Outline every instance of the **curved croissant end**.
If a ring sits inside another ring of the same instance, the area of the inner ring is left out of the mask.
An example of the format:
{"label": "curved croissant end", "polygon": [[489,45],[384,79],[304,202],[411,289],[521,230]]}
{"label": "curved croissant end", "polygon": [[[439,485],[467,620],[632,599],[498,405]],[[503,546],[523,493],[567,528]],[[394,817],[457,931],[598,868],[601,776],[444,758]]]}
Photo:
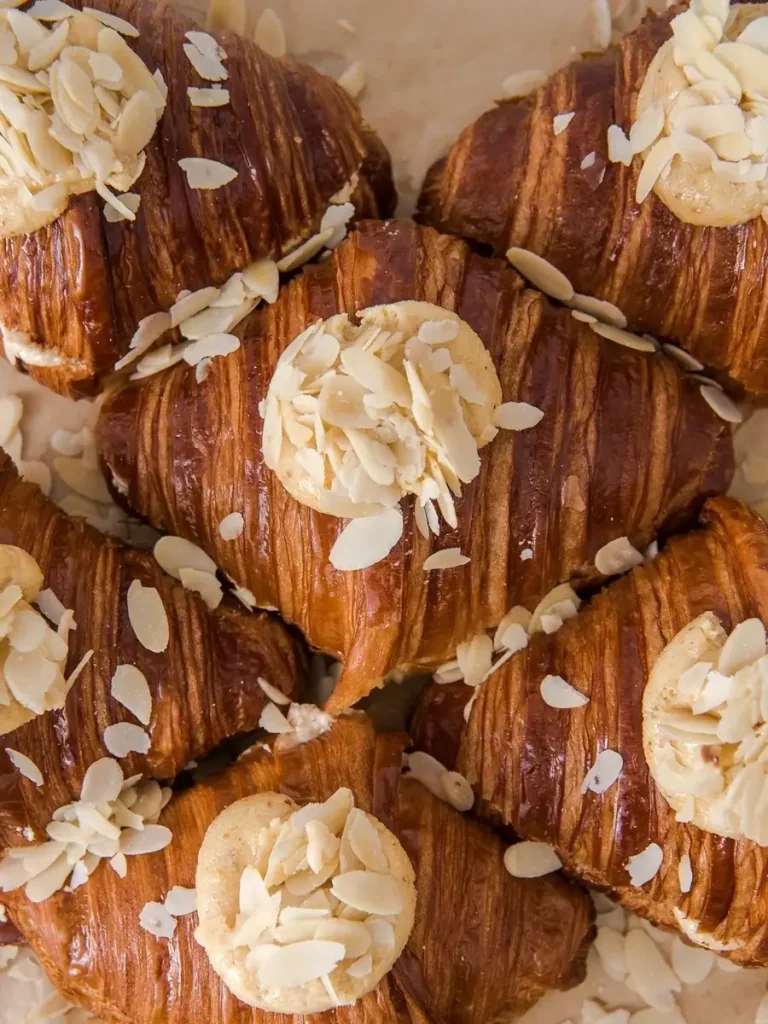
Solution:
{"label": "curved croissant end", "polygon": [[[64,358],[60,366],[27,366],[32,376],[65,395],[91,393],[125,351],[139,321],[153,312],[169,310],[180,292],[221,284],[259,258],[278,258],[317,232],[331,197],[356,180],[352,197],[357,216],[388,216],[396,204],[389,158],[380,140],[364,122],[355,103],[333,80],[289,59],[273,59],[252,42],[228,33],[218,38],[226,53],[228,104],[216,108],[190,106],[187,87],[211,85],[198,75],[184,53],[185,33],[199,27],[173,7],[150,0],[93,0],[94,6],[126,19],[140,31],[131,43],[151,72],[159,67],[169,88],[165,111],[146,150],[146,166],[134,189],[142,198],[135,222],[106,223],[95,191],[72,198],[67,209],[53,224],[32,234],[0,240],[0,325],[30,335],[32,341]],[[239,172],[234,182],[216,189],[191,189],[178,160],[190,157],[213,159]],[[83,0],[72,0],[70,7],[79,8]]]}
{"label": "curved croissant end", "polygon": [[[430,169],[420,199],[420,218],[437,228],[490,245],[499,256],[512,246],[530,249],[553,263],[571,279],[576,291],[617,303],[636,331],[676,340],[706,365],[722,372],[748,391],[768,393],[768,309],[754,298],[765,293],[768,262],[768,226],[761,218],[728,228],[699,227],[680,221],[653,193],[639,206],[634,198],[642,161],[636,156],[629,167],[608,161],[607,132],[614,123],[628,131],[634,120],[636,100],[654,56],[671,34],[669,22],[681,10],[679,6],[661,15],[650,17],[606,53],[577,60],[552,76],[545,85],[523,99],[502,102],[465,129],[446,157]],[[553,116],[566,111],[576,112],[571,128],[558,135],[553,132]],[[590,153],[596,157],[586,168],[581,164]]]}
{"label": "curved croissant end", "polygon": [[[520,1015],[549,988],[575,985],[583,976],[586,949],[591,937],[593,912],[587,893],[556,875],[532,880],[512,879],[503,868],[503,844],[491,831],[431,796],[419,783],[399,777],[404,736],[375,735],[369,721],[359,714],[341,719],[321,738],[285,753],[256,751],[222,774],[175,797],[160,819],[174,833],[173,843],[162,852],[131,858],[126,881],[104,866],[73,894],[58,893],[43,904],[31,904],[18,892],[5,897],[12,915],[64,996],[108,1019],[153,1024],[284,1024],[293,1019],[297,1024],[481,1024]],[[139,912],[147,901],[161,901],[173,885],[194,887],[198,849],[208,826],[221,810],[242,796],[261,791],[278,791],[298,801],[324,800],[343,785],[352,789],[357,806],[377,816],[402,842],[416,872],[417,906],[415,927],[405,951],[378,987],[355,1005],[307,1017],[270,1014],[239,1003],[214,972],[202,947],[195,942],[196,913],[179,919],[172,939],[160,941],[139,927]],[[71,969],[72,950],[79,950],[77,972]]]}
{"label": "curved croissant end", "polygon": [[[225,605],[211,613],[200,598],[163,573],[150,554],[125,547],[106,538],[80,520],[69,518],[44,497],[37,486],[20,480],[8,457],[0,453],[0,541],[28,550],[43,571],[44,583],[74,615],[77,627],[69,633],[69,653],[64,672],[70,674],[89,650],[95,652],[67,696],[65,707],[36,716],[0,738],[0,849],[22,842],[21,830],[31,827],[40,841],[55,809],[79,797],[84,773],[94,761],[109,754],[102,737],[107,726],[135,719],[111,694],[111,680],[118,664],[134,665],[146,676],[152,698],[152,713],[147,729],[151,744],[147,755],[131,754],[120,761],[127,777],[136,771],[157,779],[173,778],[190,760],[208,752],[228,737],[256,727],[266,699],[257,681],[260,675],[291,696],[305,670],[305,656],[283,625],[274,617],[250,614]],[[158,590],[169,621],[169,644],[162,654],[145,649],[133,633],[126,608],[127,589],[134,579]],[[26,755],[39,767],[46,782],[40,788],[18,771],[9,758],[6,747]]]}
{"label": "curved croissant end", "polygon": [[[416,744],[451,762],[452,752],[458,768],[477,788],[481,813],[510,826],[522,836],[554,844],[568,872],[593,885],[607,889],[624,905],[661,926],[679,928],[681,914],[711,941],[733,947],[727,956],[744,966],[768,964],[768,903],[761,884],[768,866],[768,850],[750,841],[728,839],[678,821],[651,778],[643,748],[642,701],[650,671],[663,649],[681,629],[704,612],[713,612],[727,630],[748,617],[768,618],[768,527],[756,513],[733,499],[720,498],[705,504],[701,530],[670,541],[659,556],[610,585],[563,628],[551,636],[539,635],[480,689],[467,726],[461,712],[471,693],[466,687],[430,688],[416,722]],[[625,765],[616,783],[603,793],[581,793],[581,786],[598,750],[617,750]],[[543,703],[539,686],[546,675],[559,675],[591,700],[582,708],[559,711]],[[626,861],[655,842],[662,848],[664,860],[656,876],[642,887],[631,886]],[[677,866],[686,854],[691,860],[693,882],[690,892],[682,892]]]}
{"label": "curved croissant end", "polygon": [[[552,586],[569,578],[596,583],[595,553],[608,541],[625,534],[641,549],[662,529],[689,520],[702,497],[727,488],[733,461],[729,431],[671,361],[628,350],[603,339],[526,285],[506,263],[473,255],[465,244],[408,222],[370,223],[347,239],[327,262],[307,268],[283,290],[277,302],[246,322],[242,347],[225,359],[216,359],[201,386],[185,365],[110,395],[104,405],[99,430],[103,459],[130,505],[161,530],[184,535],[204,548],[228,575],[251,590],[260,606],[272,606],[303,630],[313,646],[343,658],[346,667],[329,706],[336,711],[352,704],[395,670],[425,670],[453,658],[458,643],[497,624],[513,604],[533,606]],[[259,406],[280,353],[306,326],[321,317],[403,299],[422,299],[456,312],[475,329],[494,359],[505,399],[529,402],[545,412],[535,430],[502,432],[481,451],[481,473],[457,501],[458,529],[443,528],[438,546],[459,546],[471,562],[449,574],[424,572],[423,565],[434,545],[414,527],[412,499],[404,500],[405,533],[388,558],[366,570],[344,573],[330,567],[327,556],[345,521],[313,511],[291,498],[262,460]],[[235,541],[222,541],[217,525],[234,507],[244,512],[245,530]],[[521,552],[532,543],[533,557],[521,561]]]}

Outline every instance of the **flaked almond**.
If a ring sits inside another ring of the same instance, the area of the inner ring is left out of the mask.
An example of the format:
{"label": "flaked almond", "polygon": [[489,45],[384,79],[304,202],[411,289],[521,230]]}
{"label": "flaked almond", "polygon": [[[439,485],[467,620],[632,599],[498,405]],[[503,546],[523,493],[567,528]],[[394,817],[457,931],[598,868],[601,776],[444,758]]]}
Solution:
{"label": "flaked almond", "polygon": [[160,538],[156,543],[153,550],[154,558],[164,571],[175,578],[180,579],[179,571],[183,568],[193,568],[203,572],[215,574],[217,570],[216,563],[198,546],[183,538],[170,535]]}
{"label": "flaked almond", "polygon": [[104,731],[104,743],[109,753],[118,758],[122,758],[133,752],[147,755],[150,747],[150,737],[141,727],[128,723],[118,723],[107,727]]}
{"label": "flaked almond", "polygon": [[568,709],[580,707],[589,703],[589,698],[578,691],[559,675],[547,675],[543,680],[540,687],[541,696],[545,703],[551,707],[559,709]]}
{"label": "flaked almond", "polygon": [[143,725],[148,725],[150,720],[152,707],[152,698],[148,683],[143,673],[136,666],[126,665],[121,665],[116,668],[112,678],[110,691],[113,698],[130,711]]}
{"label": "flaked almond", "polygon": [[272,703],[267,703],[262,711],[258,723],[260,727],[271,733],[284,734],[292,732],[293,728],[290,723],[276,705]]}
{"label": "flaked almond", "polygon": [[211,108],[225,106],[230,103],[230,92],[226,89],[188,87],[187,92],[191,106],[201,108]]}
{"label": "flaked almond", "polygon": [[44,780],[42,773],[37,765],[28,756],[17,750],[7,747],[5,751],[15,768],[26,778],[33,782],[36,787],[42,787]]}
{"label": "flaked almond", "polygon": [[530,429],[538,424],[542,419],[544,415],[543,411],[525,402],[507,402],[498,406],[494,413],[494,424],[500,428],[517,431]]}
{"label": "flaked almond", "polygon": [[232,182],[238,175],[238,171],[220,162],[204,158],[191,157],[178,160],[179,165],[185,174],[189,188],[200,190],[212,190],[220,188]]}
{"label": "flaked almond", "polygon": [[354,571],[367,568],[386,558],[399,541],[403,532],[403,518],[399,509],[393,508],[378,515],[352,519],[339,535],[330,552],[329,561],[338,571]]}
{"label": "flaked almond", "polygon": [[563,302],[568,302],[572,300],[575,293],[573,287],[567,277],[544,258],[528,250],[516,247],[508,249],[506,254],[508,261],[528,280],[537,288],[546,294]]}
{"label": "flaked almond", "polygon": [[287,49],[285,30],[280,19],[274,10],[266,7],[262,12],[255,27],[253,38],[257,45],[272,57],[279,58],[285,56]]}
{"label": "flaked almond", "polygon": [[504,866],[510,875],[519,878],[535,878],[544,876],[558,870],[562,867],[562,863],[556,851],[548,844],[540,842],[523,841],[508,847],[504,855]]}
{"label": "flaked almond", "polygon": [[606,792],[618,779],[623,768],[623,757],[616,751],[609,749],[604,749],[598,755],[593,765],[589,770],[582,783],[581,788],[582,795],[589,791],[598,794]]}
{"label": "flaked almond", "polygon": [[143,586],[139,580],[132,580],[127,593],[127,608],[129,621],[136,637],[146,649],[155,653],[161,653],[167,649],[170,635],[168,619],[161,597],[156,588]]}
{"label": "flaked almond", "polygon": [[642,886],[655,877],[661,866],[663,859],[663,851],[657,843],[651,843],[641,852],[629,858],[626,865],[626,869],[629,874],[631,884],[636,887]]}
{"label": "flaked almond", "polygon": [[607,543],[601,547],[595,556],[595,566],[600,573],[606,576],[610,576],[629,571],[643,562],[643,557],[631,543],[627,537],[621,537]]}
{"label": "flaked almond", "polygon": [[462,554],[460,548],[449,548],[435,552],[426,559],[423,567],[425,571],[441,570],[459,567],[468,564],[470,560],[469,557]]}

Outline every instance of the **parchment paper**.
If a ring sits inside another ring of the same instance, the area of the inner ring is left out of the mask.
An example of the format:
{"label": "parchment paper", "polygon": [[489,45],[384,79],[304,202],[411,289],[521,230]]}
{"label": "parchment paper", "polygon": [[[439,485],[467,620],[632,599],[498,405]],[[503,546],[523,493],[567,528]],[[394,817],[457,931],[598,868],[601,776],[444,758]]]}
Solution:
{"label": "parchment paper", "polygon": [[[364,61],[368,83],[360,103],[369,122],[381,134],[392,155],[401,198],[400,213],[409,214],[425,172],[466,125],[501,95],[501,80],[515,71],[537,68],[552,71],[592,45],[588,0],[317,0],[271,0],[286,28],[290,53],[337,77],[355,59]],[[751,1024],[768,980],[768,970],[727,973],[715,966],[704,984],[686,990],[677,998],[689,1024],[720,1021],[724,1024]],[[38,458],[46,452],[51,431],[60,427],[76,428],[94,417],[88,402],[72,403],[41,389],[0,361],[0,391],[24,395],[24,458]],[[595,951],[590,952],[588,981],[572,992],[549,995],[524,1018],[525,1024],[581,1024],[581,1006],[586,997],[599,999],[608,1008],[642,1009],[644,1003],[623,985],[610,981],[598,966]],[[183,8],[199,17],[206,0],[180,0]],[[256,0],[250,0],[249,27],[254,24],[261,6]],[[338,19],[347,19],[355,29],[354,34],[338,25]]]}

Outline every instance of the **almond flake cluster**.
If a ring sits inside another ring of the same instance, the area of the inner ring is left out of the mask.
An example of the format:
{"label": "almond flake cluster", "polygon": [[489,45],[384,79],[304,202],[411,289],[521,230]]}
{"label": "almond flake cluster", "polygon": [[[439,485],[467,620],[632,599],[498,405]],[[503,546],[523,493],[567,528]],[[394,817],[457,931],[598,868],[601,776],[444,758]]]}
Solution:
{"label": "almond flake cluster", "polygon": [[26,896],[33,902],[42,902],[66,886],[70,892],[87,881],[102,859],[107,859],[115,872],[122,878],[127,874],[126,857],[154,852],[163,849],[170,843],[172,835],[169,829],[156,823],[161,811],[171,797],[171,790],[138,775],[125,779],[119,763],[111,758],[102,758],[90,766],[85,775],[79,800],[57,809],[46,829],[49,839],[41,845],[12,847],[0,862],[0,890],[7,892],[24,886]]}
{"label": "almond flake cluster", "polygon": [[731,182],[753,187],[765,181],[768,168],[768,18],[760,17],[751,22],[733,42],[723,37],[731,8],[728,0],[693,0],[690,7],[672,20],[672,58],[687,80],[689,87],[650,104],[635,121],[625,147],[626,153],[616,157],[629,164],[634,155],[648,150],[637,184],[637,202],[643,202],[660,178],[667,174],[676,156],[700,170],[711,170]]}
{"label": "almond flake cluster", "polygon": [[276,818],[254,842],[255,862],[245,868],[240,879],[239,912],[231,932],[232,947],[248,946],[246,966],[257,973],[260,986],[265,989],[295,989],[321,978],[332,999],[334,971],[364,981],[379,960],[390,955],[395,946],[395,925],[407,902],[402,883],[394,877],[377,828],[363,811],[355,808],[352,792],[342,787],[323,804],[309,803],[285,819]]}
{"label": "almond flake cluster", "polygon": [[527,647],[530,636],[538,632],[553,633],[560,629],[566,621],[576,616],[581,605],[581,600],[569,584],[560,584],[547,593],[538,604],[532,613],[522,606],[515,606],[504,616],[496,629],[493,638],[486,634],[479,634],[458,645],[456,658],[439,666],[434,675],[435,682],[445,684],[463,681],[466,685],[477,688],[483,684],[489,676],[500,668],[517,652]]}
{"label": "almond flake cluster", "polygon": [[[75,628],[73,612],[65,609],[50,590],[41,591],[42,574],[31,556],[14,547],[0,546],[0,568],[11,581],[0,592],[0,704],[8,708],[15,702],[36,716],[63,706],[67,694],[93,652],[89,652],[67,679],[63,674],[69,652],[68,633]],[[41,610],[59,626],[57,630],[52,629]],[[26,593],[39,607],[33,607],[24,597]]]}
{"label": "almond flake cluster", "polygon": [[[451,528],[458,526],[454,500],[461,495],[463,485],[477,478],[480,468],[479,448],[493,440],[499,428],[526,429],[540,421],[542,413],[523,403],[500,403],[497,378],[492,370],[495,387],[489,386],[487,372],[479,378],[454,353],[463,324],[456,318],[422,320],[411,328],[404,303],[361,312],[359,326],[343,313],[309,326],[281,355],[261,409],[264,419],[262,448],[265,464],[274,470],[295,497],[329,514],[352,519],[331,552],[331,564],[342,570],[362,569],[386,556],[402,535],[403,523],[398,504],[406,494],[416,495],[415,522],[423,537],[440,533],[439,513]],[[472,408],[486,410],[485,425],[476,433]]]}
{"label": "almond flake cluster", "polygon": [[115,192],[127,192],[143,172],[146,150],[167,102],[163,78],[154,76],[122,36],[138,36],[137,30],[121,19],[86,7],[81,13],[61,3],[52,6],[43,0],[26,13],[15,9],[0,11],[0,166],[6,187],[13,187],[15,196],[41,226],[62,212],[70,195],[94,189],[107,202],[108,220],[135,219],[139,196],[118,197]]}
{"label": "almond flake cluster", "polygon": [[765,629],[760,619],[752,618],[737,625],[724,644],[716,661],[698,661],[678,678],[676,703],[659,718],[661,740],[653,774],[661,789],[683,803],[676,817],[681,821],[706,819],[706,829],[728,837],[743,837],[768,847],[768,816],[763,808],[768,797],[768,658]]}

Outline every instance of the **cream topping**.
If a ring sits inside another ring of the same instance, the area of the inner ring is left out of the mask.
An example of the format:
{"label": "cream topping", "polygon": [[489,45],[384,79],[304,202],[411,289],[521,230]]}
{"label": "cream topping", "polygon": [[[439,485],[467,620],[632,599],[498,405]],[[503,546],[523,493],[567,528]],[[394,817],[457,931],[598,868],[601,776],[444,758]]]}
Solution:
{"label": "cream topping", "polygon": [[67,207],[70,196],[94,190],[123,218],[135,220],[136,196],[127,205],[114,193],[127,191],[144,170],[145,151],[165,107],[165,91],[120,33],[139,35],[131,26],[121,20],[106,25],[104,14],[72,11],[48,27],[37,16],[13,9],[0,11],[0,46],[2,50],[0,69],[0,238],[36,231],[55,220]]}
{"label": "cream topping", "polygon": [[760,619],[745,619],[728,636],[713,613],[705,613],[686,626],[666,647],[653,668],[643,699],[643,732],[645,753],[653,778],[680,821],[691,822],[706,831],[730,838],[745,838],[768,847],[768,658],[765,629]]}
{"label": "cream topping", "polygon": [[403,950],[413,926],[416,900],[413,869],[399,841],[375,818],[355,808],[351,791],[339,788],[325,803],[299,807],[288,797],[274,793],[260,793],[241,799],[222,812],[209,827],[200,849],[196,882],[199,923],[195,938],[205,949],[213,967],[238,1000],[272,1013],[315,1014],[340,1005],[350,1005],[375,988]]}
{"label": "cream topping", "polygon": [[632,153],[643,153],[644,165],[638,181],[637,198],[641,203],[652,189],[680,220],[697,225],[717,227],[743,223],[762,215],[768,199],[768,4],[749,4],[730,10],[727,0],[694,0],[689,9],[672,19],[673,38],[663,45],[652,62],[638,98],[635,123],[629,137]]}

